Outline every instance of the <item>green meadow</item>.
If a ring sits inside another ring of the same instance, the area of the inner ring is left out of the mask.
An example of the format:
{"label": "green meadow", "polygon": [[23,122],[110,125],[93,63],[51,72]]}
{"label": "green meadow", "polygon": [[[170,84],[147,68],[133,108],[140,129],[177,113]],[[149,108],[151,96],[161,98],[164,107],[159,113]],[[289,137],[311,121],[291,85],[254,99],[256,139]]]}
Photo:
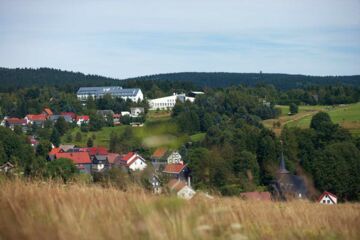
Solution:
{"label": "green meadow", "polygon": [[[169,114],[162,112],[158,114],[151,112],[148,117],[143,127],[132,127],[123,125],[114,127],[103,127],[100,131],[90,132],[81,132],[79,128],[72,129],[62,137],[62,143],[71,143],[81,147],[86,146],[88,138],[93,138],[94,142],[94,146],[100,146],[109,147],[110,135],[113,132],[120,135],[124,133],[125,128],[130,128],[132,132],[133,137],[140,141],[144,147],[151,148],[155,148],[161,146],[167,147],[173,149],[177,149],[185,143],[190,141],[195,142],[203,140],[205,136],[205,133],[200,133],[190,136],[181,132],[176,123],[172,121]],[[81,141],[76,141],[76,136],[80,131],[81,137]],[[71,141],[68,142],[67,135],[71,134]]]}
{"label": "green meadow", "polygon": [[[285,106],[281,105],[277,106],[281,111],[281,116],[277,119],[264,120],[264,125],[270,128],[273,128],[273,123],[277,122],[281,122],[281,128],[285,126],[291,127],[308,128],[310,124],[312,116],[321,111],[327,112],[331,118],[333,122],[338,124],[343,127],[349,130],[352,134],[356,135],[360,135],[360,103],[353,104],[346,104],[334,106],[325,106],[321,105],[313,106],[299,106],[299,113],[288,117],[289,106]],[[276,131],[276,129],[273,130]]]}

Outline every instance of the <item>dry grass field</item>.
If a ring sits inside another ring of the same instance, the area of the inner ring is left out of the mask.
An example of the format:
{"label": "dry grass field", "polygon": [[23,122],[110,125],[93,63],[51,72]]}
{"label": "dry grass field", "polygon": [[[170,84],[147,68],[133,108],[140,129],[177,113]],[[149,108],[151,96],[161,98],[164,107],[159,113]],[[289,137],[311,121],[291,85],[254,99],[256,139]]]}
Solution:
{"label": "dry grass field", "polygon": [[199,196],[189,201],[182,200],[168,196],[155,196],[147,193],[137,187],[125,192],[110,188],[73,184],[63,185],[55,183],[12,181],[1,181],[0,186],[0,239],[150,239],[360,239],[360,204],[340,204],[336,206],[325,206],[310,202],[296,201],[286,203],[274,202],[257,202],[245,201],[238,198],[219,198],[209,199]]}

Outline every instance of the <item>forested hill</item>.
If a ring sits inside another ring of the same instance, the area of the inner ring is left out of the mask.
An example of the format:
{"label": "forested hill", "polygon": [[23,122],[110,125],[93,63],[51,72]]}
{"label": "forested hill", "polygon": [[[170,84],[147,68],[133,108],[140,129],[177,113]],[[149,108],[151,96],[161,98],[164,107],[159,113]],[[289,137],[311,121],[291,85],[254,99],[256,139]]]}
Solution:
{"label": "forested hill", "polygon": [[198,86],[205,87],[203,86],[212,87],[224,87],[234,85],[244,84],[249,86],[253,86],[259,84],[271,84],[280,89],[286,89],[299,88],[314,85],[333,85],[340,84],[360,86],[360,75],[346,76],[326,76],[324,77],[316,76],[296,75],[271,73],[235,73],[215,72],[211,73],[199,72],[184,72],[182,73],[174,73],[151,75],[128,79],[129,80],[164,80],[185,81],[189,81]]}
{"label": "forested hill", "polygon": [[118,80],[110,78],[100,76],[96,75],[86,75],[82,73],[46,68],[32,69],[28,68],[20,69],[18,68],[14,69],[4,68],[0,68],[0,91],[2,92],[24,87],[39,86],[52,86],[67,87],[76,88],[80,86],[93,86],[104,85],[119,84]]}
{"label": "forested hill", "polygon": [[0,68],[0,91],[2,92],[14,90],[18,88],[36,86],[57,86],[61,88],[76,89],[81,86],[121,85],[127,87],[132,87],[137,86],[146,88],[145,80],[150,80],[149,82],[157,81],[178,82],[182,82],[191,85],[195,85],[199,87],[225,87],[233,85],[246,84],[244,85],[253,86],[259,84],[271,84],[280,89],[288,89],[299,88],[314,85],[329,85],[342,84],[356,86],[360,86],[360,75],[348,76],[328,76],[324,77],[299,75],[259,73],[224,73],[220,72],[208,73],[194,72],[172,73],[144,76],[126,79],[119,83],[119,79],[109,78],[96,75],[86,75],[82,73],[47,68],[31,69],[30,68],[18,69]]}

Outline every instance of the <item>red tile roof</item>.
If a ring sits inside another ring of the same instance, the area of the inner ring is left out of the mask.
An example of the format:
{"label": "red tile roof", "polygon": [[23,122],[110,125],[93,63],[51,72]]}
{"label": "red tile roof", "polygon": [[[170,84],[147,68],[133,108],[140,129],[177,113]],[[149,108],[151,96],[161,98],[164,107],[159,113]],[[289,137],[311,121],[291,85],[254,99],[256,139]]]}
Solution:
{"label": "red tile roof", "polygon": [[70,153],[63,152],[59,153],[55,153],[56,159],[63,158],[71,159],[75,164],[91,164],[91,160],[88,152],[72,152]]}
{"label": "red tile roof", "polygon": [[44,114],[30,114],[26,115],[27,118],[32,121],[45,121],[47,118],[48,117]]}
{"label": "red tile roof", "polygon": [[82,116],[78,116],[76,117],[76,121],[79,121],[77,120],[82,119],[84,121],[89,121],[89,119],[90,119],[88,115],[84,115]]}
{"label": "red tile roof", "polygon": [[181,181],[177,179],[173,179],[169,181],[167,185],[170,189],[170,190],[178,192],[179,191],[184,188],[184,187],[188,185],[187,184],[185,181]]}
{"label": "red tile roof", "polygon": [[99,155],[107,155],[108,153],[108,149],[104,147],[92,147],[90,148],[80,148],[79,151],[82,152],[88,152],[90,156]]}
{"label": "red tile roof", "polygon": [[246,198],[244,199],[253,200],[270,201],[271,201],[271,194],[268,192],[243,192],[245,193],[241,193],[240,196]]}
{"label": "red tile roof", "polygon": [[127,161],[135,155],[135,153],[134,152],[131,152],[127,153],[128,154],[122,156],[121,159],[123,161]]}
{"label": "red tile roof", "polygon": [[109,153],[108,156],[108,161],[110,164],[114,164],[116,161],[116,160],[120,155],[116,153]]}
{"label": "red tile roof", "polygon": [[51,152],[50,150],[49,155],[54,155],[60,152],[61,150],[62,149],[58,147],[56,148],[51,149]]}
{"label": "red tile roof", "polygon": [[26,119],[12,118],[7,118],[6,121],[8,124],[25,124],[27,123]]}
{"label": "red tile roof", "polygon": [[50,108],[46,108],[42,111],[44,112],[48,115],[51,116],[49,115],[53,115],[53,113]]}
{"label": "red tile roof", "polygon": [[178,174],[186,167],[186,163],[185,165],[181,164],[167,164],[164,169],[163,172],[168,173],[174,173]]}
{"label": "red tile roof", "polygon": [[157,148],[154,152],[151,157],[154,158],[161,158],[166,154],[167,150],[166,148]]}

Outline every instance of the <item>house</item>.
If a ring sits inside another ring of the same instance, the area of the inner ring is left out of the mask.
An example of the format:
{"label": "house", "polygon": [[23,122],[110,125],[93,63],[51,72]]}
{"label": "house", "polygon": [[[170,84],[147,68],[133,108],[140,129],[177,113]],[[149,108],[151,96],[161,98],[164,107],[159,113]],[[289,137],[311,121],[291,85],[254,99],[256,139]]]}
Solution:
{"label": "house", "polygon": [[80,148],[79,151],[81,151],[88,152],[90,156],[90,157],[94,157],[96,155],[108,155],[108,149],[104,147],[92,147],[88,148]]}
{"label": "house", "polygon": [[142,107],[133,107],[131,108],[130,109],[131,117],[139,117],[139,116],[144,114],[145,112],[144,108]]}
{"label": "house", "polygon": [[88,152],[59,152],[55,154],[55,157],[54,161],[56,161],[56,159],[65,158],[72,160],[77,167],[82,173],[86,173],[90,174],[91,173],[92,163]]}
{"label": "house", "polygon": [[178,179],[182,180],[186,180],[188,178],[190,171],[186,164],[167,164],[162,172],[167,176],[170,178]]}
{"label": "house", "polygon": [[63,150],[63,152],[67,152],[75,148],[75,145],[71,144],[60,144],[59,148]]}
{"label": "house", "polygon": [[65,117],[70,118],[71,118],[71,122],[77,121],[76,120],[76,113],[72,112],[61,112],[60,115],[64,117],[65,119]]}
{"label": "house", "polygon": [[304,180],[302,177],[291,174],[286,168],[283,153],[282,153],[281,157],[280,166],[277,173],[276,179],[272,185],[274,192],[275,197],[281,199],[281,200],[285,200],[293,198],[302,199],[307,198],[308,191]]}
{"label": "house", "polygon": [[140,88],[132,88],[126,89],[119,86],[106,86],[104,87],[82,87],[77,91],[77,95],[78,99],[82,101],[86,101],[89,97],[96,99],[104,97],[105,95],[109,95],[113,97],[121,98],[125,100],[129,99],[133,102],[143,101],[144,96]]}
{"label": "house", "polygon": [[14,168],[15,170],[15,166],[11,163],[8,160],[7,162],[1,165],[0,166],[0,172],[7,173],[9,173],[13,171]]}
{"label": "house", "polygon": [[24,132],[27,130],[27,120],[25,119],[13,118],[9,118],[5,117],[1,123],[1,126],[3,126],[11,129],[12,131],[17,126],[21,127]]}
{"label": "house", "polygon": [[80,126],[83,124],[88,124],[90,120],[90,117],[87,115],[83,115],[81,116],[77,116],[76,119],[76,123],[79,127]]}
{"label": "house", "polygon": [[270,192],[243,192],[245,193],[240,193],[240,195],[243,199],[248,200],[265,201],[271,201],[271,196]]}
{"label": "house", "polygon": [[319,197],[318,202],[321,204],[325,204],[330,205],[337,204],[337,196],[329,192],[326,191]]}
{"label": "house", "polygon": [[52,116],[53,114],[52,110],[49,108],[44,108],[43,112],[41,113],[47,116],[48,117]]}
{"label": "house", "polygon": [[108,159],[109,168],[112,168],[116,163],[117,159],[119,159],[121,157],[120,154],[116,153],[108,153],[107,157]]}
{"label": "house", "polygon": [[170,192],[174,192],[179,197],[188,200],[194,197],[196,193],[191,187],[192,186],[188,185],[186,181],[182,181],[178,179],[171,179],[167,185],[168,189],[169,187]]}
{"label": "house", "polygon": [[151,160],[154,161],[158,161],[156,162],[162,161],[166,161],[167,152],[168,152],[166,148],[162,147],[160,147],[156,149],[151,156]]}
{"label": "house", "polygon": [[125,166],[131,170],[134,171],[138,170],[141,171],[145,169],[147,167],[146,160],[143,158],[138,154],[134,152],[130,152],[125,155],[122,156],[119,161],[120,165]]}
{"label": "house", "polygon": [[48,116],[44,114],[27,114],[25,118],[27,122],[27,124],[39,126],[43,127],[45,122],[48,118]]}
{"label": "house", "polygon": [[149,181],[150,183],[154,194],[160,194],[162,191],[161,182],[159,176],[156,174],[152,174],[149,179]]}
{"label": "house", "polygon": [[70,123],[74,122],[73,121],[72,117],[69,115],[51,115],[49,118],[49,120],[53,122],[58,122],[56,121],[60,118],[62,118],[66,121],[64,122]]}
{"label": "house", "polygon": [[121,111],[120,115],[121,113],[121,116],[130,116],[130,112],[128,111]]}
{"label": "house", "polygon": [[57,147],[53,147],[55,148],[52,148],[50,152],[48,154],[49,160],[51,161],[55,160],[56,154],[62,152],[64,152],[61,148]]}
{"label": "house", "polygon": [[167,157],[167,163],[170,164],[183,164],[182,157],[178,151],[172,151]]}
{"label": "house", "polygon": [[120,125],[121,124],[120,120],[121,116],[121,114],[114,114],[113,117],[113,122],[115,126]]}
{"label": "house", "polygon": [[95,172],[101,172],[109,168],[109,164],[107,155],[95,155],[92,159],[92,171]]}

